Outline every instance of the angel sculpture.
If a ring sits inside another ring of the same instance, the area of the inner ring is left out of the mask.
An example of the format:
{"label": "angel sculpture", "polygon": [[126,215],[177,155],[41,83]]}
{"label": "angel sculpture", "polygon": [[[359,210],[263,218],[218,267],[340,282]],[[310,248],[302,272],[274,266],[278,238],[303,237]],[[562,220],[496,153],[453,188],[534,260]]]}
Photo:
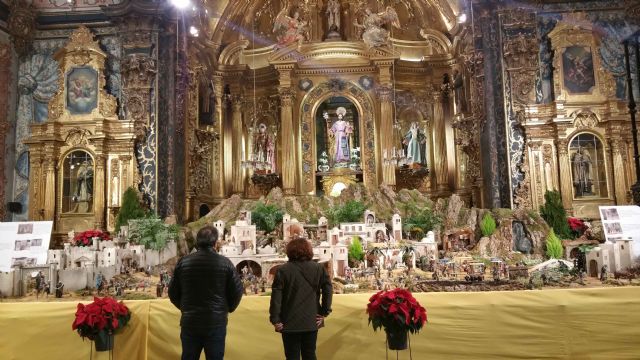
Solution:
{"label": "angel sculpture", "polygon": [[365,9],[365,17],[362,25],[356,21],[354,25],[359,28],[364,30],[362,35],[362,39],[368,47],[370,49],[374,47],[378,47],[388,45],[390,36],[390,32],[382,27],[385,24],[389,23],[396,28],[400,28],[399,18],[395,10],[391,6],[387,6],[384,12],[378,13],[374,13],[368,8]]}
{"label": "angel sculpture", "polygon": [[273,32],[277,34],[278,44],[280,46],[285,47],[297,41],[299,47],[305,39],[307,25],[307,22],[300,19],[300,15],[298,11],[295,11],[293,17],[289,17],[288,14],[289,9],[286,5],[276,17]]}

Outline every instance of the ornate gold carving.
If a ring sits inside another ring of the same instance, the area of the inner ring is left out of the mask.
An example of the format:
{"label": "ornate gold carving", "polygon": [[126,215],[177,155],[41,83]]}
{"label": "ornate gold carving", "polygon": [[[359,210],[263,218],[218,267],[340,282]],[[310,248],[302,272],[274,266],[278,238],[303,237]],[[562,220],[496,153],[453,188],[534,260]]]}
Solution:
{"label": "ornate gold carving", "polygon": [[66,131],[65,142],[73,146],[85,145],[89,145],[89,138],[91,135],[91,131],[77,127],[73,127]]}
{"label": "ornate gold carving", "polygon": [[568,140],[566,139],[557,139],[556,142],[556,147],[559,155],[564,155],[564,156],[568,155]]}
{"label": "ornate gold carving", "polygon": [[393,90],[387,87],[381,87],[376,90],[376,94],[379,101],[384,102],[389,102],[392,100]]}
{"label": "ornate gold carving", "polygon": [[543,160],[543,164],[552,163],[553,150],[551,145],[547,144],[546,144],[544,145],[543,146],[542,152]]}
{"label": "ornate gold carving", "polygon": [[195,129],[195,141],[190,149],[188,170],[189,172],[189,188],[197,194],[210,194],[211,192],[213,158],[213,150],[216,149],[216,143],[219,138],[218,134],[210,130],[203,130]]}
{"label": "ornate gold carving", "polygon": [[599,125],[599,120],[596,114],[588,110],[580,110],[570,114],[574,119],[573,125],[578,129],[593,128]]}
{"label": "ornate gold carving", "polygon": [[7,23],[7,27],[9,32],[13,38],[14,47],[17,54],[21,56],[26,55],[30,49],[35,35],[36,25],[36,12],[30,1],[24,0],[13,0],[10,5],[9,17]]}
{"label": "ornate gold carving", "polygon": [[[0,149],[4,149],[7,134],[11,128],[11,125],[8,121],[8,107],[9,91],[11,83],[10,79],[11,59],[11,48],[10,44],[0,44],[0,94],[5,94],[0,97]],[[0,201],[4,201],[5,197],[5,168],[3,165],[0,169]],[[4,220],[6,212],[6,208],[4,206],[0,206],[0,221]],[[4,164],[5,158],[5,151],[0,151],[0,164]]]}
{"label": "ornate gold carving", "polygon": [[150,91],[155,78],[156,70],[155,61],[147,55],[141,54],[131,54],[121,62],[121,68],[124,86],[123,89],[125,106],[128,116],[134,120],[135,135],[138,142],[143,141],[146,135],[149,123],[149,111]]}
{"label": "ornate gold carving", "polygon": [[378,186],[376,166],[375,145],[376,141],[375,132],[376,134],[373,103],[369,95],[356,85],[350,82],[345,82],[343,92],[335,92],[328,83],[324,82],[315,87],[306,94],[301,104],[302,118],[300,124],[300,135],[302,147],[302,187],[301,192],[306,193],[315,191],[314,176],[317,168],[315,143],[314,139],[315,129],[315,116],[314,112],[320,102],[330,96],[344,96],[353,100],[353,103],[357,106],[361,123],[362,148],[361,152],[362,156],[361,162],[363,166],[365,185],[371,188]]}
{"label": "ornate gold carving", "polygon": [[279,97],[281,102],[281,106],[286,107],[291,107],[295,98],[295,91],[294,91],[290,88],[280,88],[278,89]]}
{"label": "ornate gold carving", "polygon": [[[133,121],[117,119],[115,98],[106,93],[104,72],[106,56],[87,28],[81,27],[74,32],[68,44],[54,55],[59,65],[59,88],[49,104],[49,117],[46,122],[31,124],[31,136],[24,141],[32,154],[43,154],[30,159],[30,171],[35,177],[29,186],[30,218],[35,219],[50,219],[55,221],[55,232],[82,231],[92,227],[104,228],[107,216],[111,215],[106,212],[107,205],[117,203],[122,190],[131,185],[131,165],[127,162],[119,164],[119,157],[131,159],[133,155]],[[58,164],[63,165],[67,156],[71,151],[84,150],[92,155],[94,168],[93,191],[93,206],[79,213],[63,213],[63,207],[65,176],[69,176],[69,169],[65,170],[63,166],[56,170]],[[77,113],[73,113],[67,103],[69,91],[78,90],[77,86],[81,86],[82,98],[88,98],[94,102],[96,108],[87,108],[85,112],[76,109]],[[81,76],[89,81],[79,85],[65,78],[76,71],[84,72]]]}
{"label": "ornate gold carving", "polygon": [[[93,40],[93,35],[89,29],[84,26],[81,26],[70,35],[70,40],[65,47],[57,52],[54,57],[60,64],[58,82],[58,90],[48,105],[49,111],[49,121],[66,121],[80,119],[92,119],[100,117],[116,117],[117,103],[115,98],[106,92],[106,82],[104,74],[106,55],[101,49],[97,41]],[[87,67],[97,72],[97,106],[90,113],[76,114],[72,113],[68,108],[67,99],[67,88],[66,83],[68,74],[74,69],[80,67]]]}

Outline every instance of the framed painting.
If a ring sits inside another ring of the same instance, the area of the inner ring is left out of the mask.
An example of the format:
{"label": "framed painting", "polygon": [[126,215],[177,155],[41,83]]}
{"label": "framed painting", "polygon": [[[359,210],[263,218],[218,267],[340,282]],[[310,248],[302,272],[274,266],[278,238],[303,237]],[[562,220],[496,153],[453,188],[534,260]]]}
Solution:
{"label": "framed painting", "polygon": [[590,47],[580,46],[572,46],[566,48],[562,56],[563,76],[564,85],[567,90],[572,93],[590,93],[595,86],[595,77],[592,53]]}
{"label": "framed painting", "polygon": [[89,114],[97,107],[98,81],[98,75],[97,71],[90,67],[78,67],[73,69],[67,74],[66,85],[66,107],[71,115],[76,115]]}

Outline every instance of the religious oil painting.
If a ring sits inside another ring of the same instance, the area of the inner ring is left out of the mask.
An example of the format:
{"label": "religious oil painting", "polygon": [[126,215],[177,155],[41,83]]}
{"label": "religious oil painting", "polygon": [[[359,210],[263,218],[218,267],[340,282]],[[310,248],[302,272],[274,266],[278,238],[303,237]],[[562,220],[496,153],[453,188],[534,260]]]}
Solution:
{"label": "religious oil painting", "polygon": [[566,89],[573,93],[589,93],[595,85],[595,78],[593,64],[592,53],[590,47],[578,46],[572,46],[565,49],[562,59],[563,66],[564,82]]}
{"label": "religious oil painting", "polygon": [[73,115],[90,114],[97,105],[97,99],[98,85],[97,72],[91,68],[87,67],[79,67],[71,70],[67,77],[66,91],[67,93],[67,110]]}

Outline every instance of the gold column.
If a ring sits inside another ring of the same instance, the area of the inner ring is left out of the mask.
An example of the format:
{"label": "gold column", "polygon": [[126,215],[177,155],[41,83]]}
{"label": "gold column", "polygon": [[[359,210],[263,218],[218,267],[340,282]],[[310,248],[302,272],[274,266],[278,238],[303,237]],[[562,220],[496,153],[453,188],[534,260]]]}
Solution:
{"label": "gold column", "polygon": [[44,197],[44,220],[54,221],[55,213],[55,198],[56,194],[55,167],[56,164],[55,157],[53,154],[53,149],[48,148],[44,166],[45,168],[45,180],[46,178]]}
{"label": "gold column", "polygon": [[436,191],[444,191],[448,190],[448,164],[447,160],[446,127],[444,115],[443,102],[442,95],[439,91],[435,91],[434,96],[434,126],[433,130],[434,144],[434,168],[436,179]]}
{"label": "gold column", "polygon": [[610,140],[610,146],[612,151],[613,163],[613,167],[616,205],[622,205],[627,203],[627,189],[624,163],[623,161],[622,154],[624,144],[619,140]]}
{"label": "gold column", "polygon": [[102,155],[97,155],[95,161],[95,171],[94,194],[94,202],[95,222],[94,227],[97,229],[104,229],[105,221],[105,170],[106,156]]}
{"label": "gold column", "polygon": [[571,209],[572,207],[573,192],[571,176],[571,169],[569,157],[568,152],[568,145],[566,139],[559,139],[556,143],[557,151],[559,155],[560,178],[561,190],[561,194],[563,205],[565,209]]}
{"label": "gold column", "polygon": [[43,208],[40,199],[41,195],[40,191],[44,188],[40,187],[43,177],[43,166],[41,154],[42,149],[38,149],[32,148],[30,155],[30,166],[29,173],[32,180],[28,184],[28,193],[30,197],[29,204],[29,220],[42,220],[42,215],[38,211]]}
{"label": "gold column", "polygon": [[223,97],[223,81],[221,76],[213,76],[214,85],[214,89],[216,101],[215,112],[216,110],[216,117],[214,126],[219,138],[216,142],[218,157],[214,168],[219,169],[215,175],[214,184],[214,194],[216,197],[223,198],[225,197],[225,163],[224,161],[225,157],[224,134],[224,118],[223,120],[225,104]]}
{"label": "gold column", "polygon": [[290,88],[282,87],[278,89],[281,103],[281,123],[282,157],[282,164],[281,169],[283,190],[285,194],[290,195],[295,194],[295,168],[296,170],[294,132],[293,122],[292,105],[294,97],[293,91]]}
{"label": "gold column", "polygon": [[[378,138],[381,140],[382,150],[381,148],[383,160],[385,152],[389,157],[392,156],[393,142],[393,129],[394,111],[391,100],[392,100],[392,90],[388,87],[382,87],[378,89],[377,93],[381,108],[380,134],[383,134]],[[395,165],[391,164],[385,165],[383,162],[383,183],[394,189],[396,184],[395,171]]]}
{"label": "gold column", "polygon": [[237,95],[232,98],[232,131],[233,137],[232,156],[233,154],[232,163],[233,168],[232,171],[232,179],[233,193],[243,193],[244,187],[244,171],[242,167],[243,132],[242,125],[242,98]]}

